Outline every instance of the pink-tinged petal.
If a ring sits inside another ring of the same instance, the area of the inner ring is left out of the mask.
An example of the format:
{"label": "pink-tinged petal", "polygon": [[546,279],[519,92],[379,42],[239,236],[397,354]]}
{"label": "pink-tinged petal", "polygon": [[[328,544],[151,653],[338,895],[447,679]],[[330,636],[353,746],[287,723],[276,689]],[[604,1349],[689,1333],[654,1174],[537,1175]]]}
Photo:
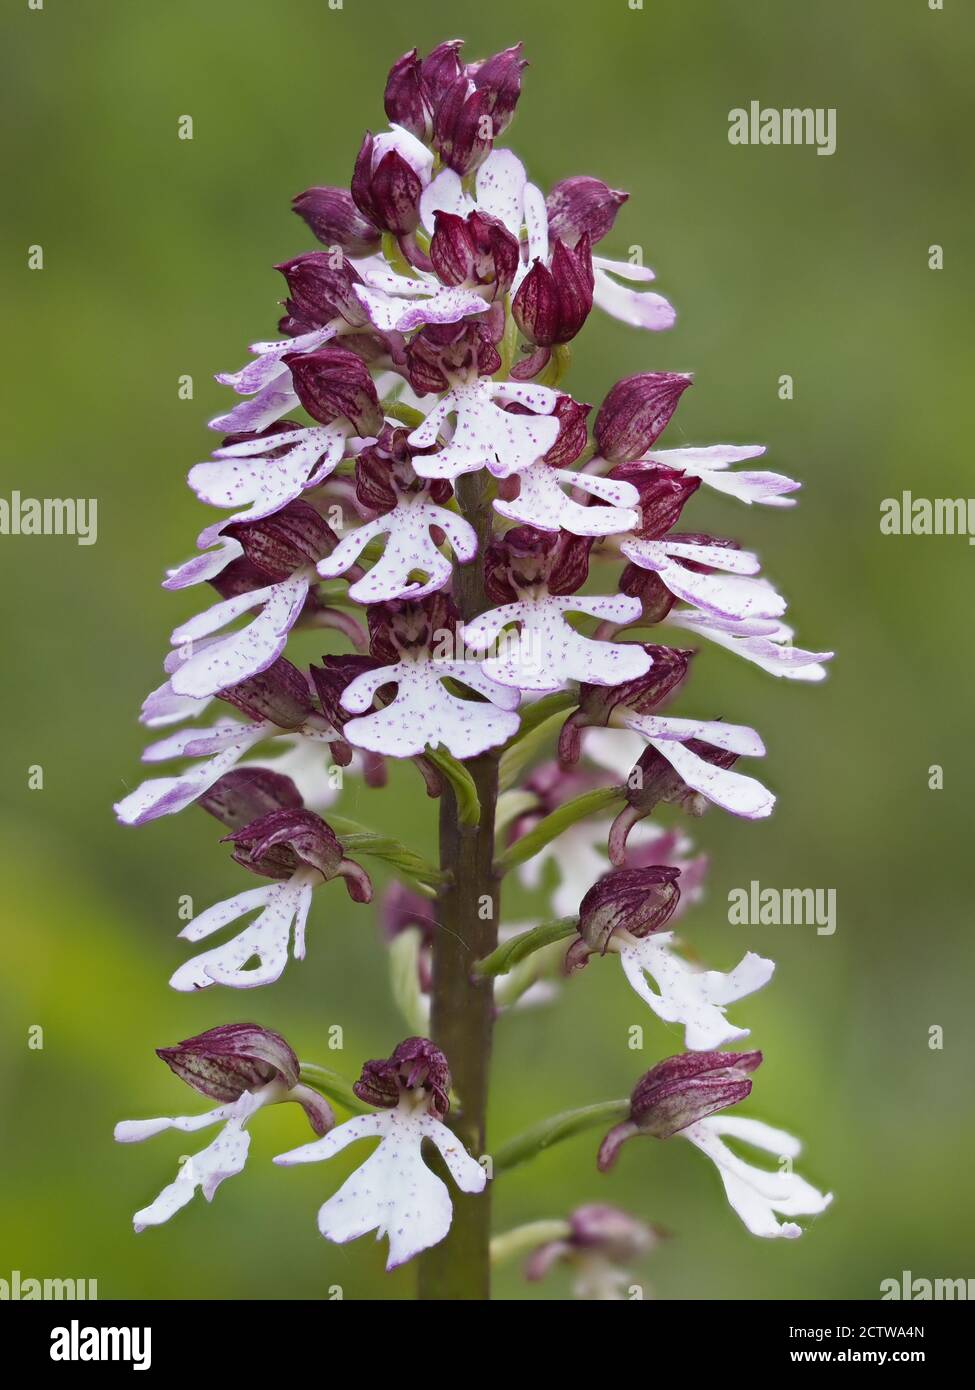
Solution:
{"label": "pink-tinged petal", "polygon": [[242,1127],[243,1119],[231,1118],[220,1133],[205,1150],[184,1160],[176,1179],[165,1187],[152,1204],[136,1213],[133,1219],[134,1230],[138,1233],[148,1227],[162,1224],[190,1202],[198,1187],[209,1202],[222,1181],[241,1172],[245,1165],[251,1137]]}
{"label": "pink-tinged petal", "polygon": [[456,420],[453,436],[435,455],[413,458],[414,467],[420,476],[452,478],[486,467],[497,476],[504,477],[528,467],[552,448],[559,434],[559,420],[553,416],[513,415],[499,408],[491,397],[503,402],[517,401],[533,410],[553,410],[558,394],[548,389],[480,379],[450,391],[429,416],[409,437],[409,442],[419,449],[434,444],[445,420],[453,414]]}
{"label": "pink-tinged petal", "polygon": [[[171,678],[176,693],[200,696],[213,694],[266,669],[282,654],[291,629],[301,612],[308,592],[309,580],[307,574],[298,573],[283,582],[255,592],[265,597],[262,612],[247,626],[210,645],[191,657]],[[183,634],[175,641],[193,640],[194,629],[192,621],[177,631]],[[242,598],[253,599],[254,594],[245,594]],[[225,604],[233,604],[236,600],[225,600]],[[206,620],[209,615],[203,614],[199,620]]]}
{"label": "pink-tinged petal", "polygon": [[397,153],[417,175],[423,184],[428,184],[434,163],[434,153],[410,131],[394,122],[390,126],[389,130],[381,133],[373,139],[373,168],[377,167],[384,157],[391,152]]}
{"label": "pink-tinged petal", "polygon": [[150,728],[159,728],[188,719],[194,719],[204,712],[211,702],[209,698],[200,698],[176,695],[172,690],[171,683],[167,680],[148,695],[143,702],[139,718],[139,722]]}
{"label": "pink-tinged petal", "polygon": [[261,908],[278,896],[279,885],[272,883],[249,889],[217,903],[195,916],[178,934],[180,939],[196,943],[222,929],[237,919]]}
{"label": "pink-tinged petal", "polygon": [[399,663],[389,665],[364,672],[349,683],[341,695],[340,704],[347,710],[353,713],[361,713],[370,708],[376,693],[382,685],[395,682],[399,675]]}
{"label": "pink-tinged petal", "polygon": [[[439,552],[430,534],[431,527],[438,526],[444,530],[456,550],[459,563],[465,563],[477,552],[476,532],[465,520],[428,501],[416,499],[398,503],[394,509],[346,538],[317,569],[325,577],[333,577],[349,567],[364,547],[377,534],[388,533],[384,553],[365,576],[350,587],[349,595],[354,601],[364,603],[382,602],[406,596],[420,598],[441,588],[450,580],[453,570],[451,563]],[[416,572],[424,572],[428,579],[422,585],[409,577]]]}
{"label": "pink-tinged petal", "polygon": [[[450,414],[452,408],[452,394],[448,393],[444,399],[439,401],[428,413],[422,423],[414,429],[408,437],[408,442],[416,449],[426,448],[436,443],[440,431]],[[425,460],[417,456],[412,462],[416,470]]]}
{"label": "pink-tinged petal", "polygon": [[503,710],[516,710],[521,700],[518,692],[495,681],[484,671],[482,665],[474,661],[460,660],[439,660],[434,663],[439,677],[451,677],[483,695]]}
{"label": "pink-tinged petal", "polygon": [[628,260],[622,261],[612,259],[597,255],[592,255],[594,269],[600,269],[633,283],[645,284],[654,282],[656,278],[655,272],[649,267]]}
{"label": "pink-tinged petal", "polygon": [[770,815],[775,803],[775,796],[756,779],[731,770],[718,767],[701,758],[683,743],[665,739],[650,739],[651,744],[670,763],[688,786],[730,813],[749,819],[760,819]]}
{"label": "pink-tinged petal", "polygon": [[384,1136],[392,1124],[390,1112],[381,1112],[359,1115],[335,1127],[322,1137],[274,1157],[273,1162],[277,1165],[285,1167],[326,1160],[341,1152],[352,1143],[365,1138]]}
{"label": "pink-tinged petal", "polygon": [[670,467],[700,478],[704,484],[746,503],[781,507],[794,505],[795,500],[784,495],[799,490],[801,484],[785,475],[770,471],[725,472],[731,464],[762,456],[766,451],[765,446],[754,445],[740,446],[718,445],[649,451],[642,462]]}
{"label": "pink-tinged petal", "polygon": [[[749,1030],[735,1027],[725,1018],[724,1007],[762,988],[772,976],[774,963],[749,952],[729,974],[699,970],[672,951],[673,932],[651,934],[639,941],[627,942],[620,947],[621,964],[630,985],[658,1016],[666,1022],[680,1024],[685,1028],[684,1046],[690,1051],[710,1051],[748,1035]],[[648,974],[657,983],[657,992],[652,991],[647,980]]]}
{"label": "pink-tinged petal", "polygon": [[271,383],[250,400],[241,402],[230,411],[209,421],[209,428],[225,434],[251,432],[258,433],[300,405],[297,395],[291,387],[290,372],[284,369],[285,373],[279,380]]}
{"label": "pink-tinged petal", "polygon": [[702,636],[749,661],[770,674],[787,679],[814,683],[825,679],[827,672],[822,663],[831,659],[835,653],[808,651],[791,645],[792,630],[783,624],[770,620],[740,623],[689,610],[677,609],[668,614],[667,622]]}
{"label": "pink-tinged petal", "polygon": [[237,763],[246,751],[267,736],[269,725],[244,726],[239,738],[207,762],[192,768],[179,776],[147,780],[113,807],[121,824],[140,825],[163,815],[176,813],[192,803]]}
{"label": "pink-tinged petal", "polygon": [[216,1124],[225,1122],[233,1112],[234,1106],[231,1102],[195,1116],[161,1117],[139,1121],[122,1121],[115,1126],[114,1135],[115,1142],[126,1143],[142,1142],[163,1132],[174,1129],[186,1133],[193,1133]]}
{"label": "pink-tinged petal", "polygon": [[547,264],[549,254],[548,214],[544,196],[538,187],[530,183],[526,183],[523,193],[523,207],[524,221],[527,232],[527,254],[515,275],[511,290],[512,297],[516,292],[536,260]]}
{"label": "pink-tinged petal", "polygon": [[[208,728],[189,727],[175,732],[147,746],[142,752],[142,762],[155,763],[183,757],[208,757],[236,744],[248,729],[257,729],[257,725],[242,725],[239,721],[228,719]],[[271,725],[262,725],[261,729],[271,729]]]}
{"label": "pink-tinged petal", "polygon": [[706,472],[724,470],[732,464],[763,456],[767,446],[761,445],[732,446],[728,445],[708,446],[695,446],[666,449],[652,449],[644,455],[642,461],[658,464],[701,476]]}
{"label": "pink-tinged petal", "polygon": [[[263,457],[258,449],[250,448],[249,454],[234,454],[234,445],[217,452],[214,460],[198,464],[190,470],[189,483],[201,501],[214,506],[247,508],[217,525],[224,526],[229,521],[247,521],[261,519],[279,510],[309,487],[317,485],[332,473],[344,456],[346,443],[344,426],[331,425],[271,438],[275,449],[281,448],[286,439],[294,440],[294,446],[281,458]],[[246,442],[245,448],[256,442],[267,452],[273,444],[265,439]],[[200,539],[204,545],[216,528],[209,528]]]}
{"label": "pink-tinged petal", "polygon": [[670,716],[625,714],[625,724],[651,740],[683,741],[697,739],[741,756],[765,756],[766,748],[759,734],[750,727],[717,721],[695,720]]}
{"label": "pink-tinged petal", "polygon": [[593,302],[610,315],[629,325],[652,331],[662,331],[672,327],[676,319],[675,309],[664,297],[652,291],[636,291],[619,284],[614,275],[635,282],[644,282],[655,278],[645,267],[636,267],[627,262],[612,262],[600,257],[593,257],[594,273]]}
{"label": "pink-tinged petal", "polygon": [[216,577],[233,561],[243,555],[243,548],[239,541],[230,537],[220,537],[220,542],[216,549],[193,557],[182,565],[167,572],[167,577],[163,582],[163,587],[170,590],[177,590],[204,582]]}

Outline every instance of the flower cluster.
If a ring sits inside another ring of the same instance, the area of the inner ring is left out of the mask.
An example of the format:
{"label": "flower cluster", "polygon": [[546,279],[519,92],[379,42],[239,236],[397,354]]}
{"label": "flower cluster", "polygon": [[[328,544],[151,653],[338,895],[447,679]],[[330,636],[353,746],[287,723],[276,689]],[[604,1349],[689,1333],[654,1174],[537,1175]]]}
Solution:
{"label": "flower cluster", "polygon": [[[380,788],[388,758],[412,761],[429,796],[455,795],[468,761],[513,755],[517,772],[496,807],[508,857],[531,886],[553,858],[560,874],[552,905],[575,939],[554,951],[571,974],[595,956],[618,955],[628,983],[662,1021],[682,1029],[687,1052],[650,1070],[599,1155],[604,1170],[629,1135],[681,1133],[717,1163],[731,1203],[756,1235],[798,1234],[773,1216],[812,1214],[827,1200],[793,1175],[758,1175],[722,1145],[726,1134],[790,1155],[795,1141],[751,1120],[715,1120],[715,1111],[746,1096],[761,1054],[714,1051],[746,1035],[725,1012],[771,979],[773,963],[749,952],[727,973],[700,969],[681,955],[672,927],[699,892],[704,866],[681,833],[647,819],[662,804],[699,816],[709,803],[749,820],[770,815],[775,796],[737,763],[766,753],[757,730],[682,702],[694,652],[681,645],[691,633],[787,680],[820,681],[830,654],[795,647],[780,592],[738,540],[687,528],[682,513],[703,485],[752,506],[791,507],[797,482],[757,466],[761,445],[658,446],[693,379],[686,372],[642,371],[613,384],[596,412],[563,387],[572,342],[595,308],[646,331],[668,329],[675,317],[642,261],[601,255],[628,196],[590,175],[566,178],[544,194],[512,151],[498,145],[516,110],[524,65],[519,46],[472,63],[455,40],[395,62],[384,92],[389,129],[363,137],[348,187],[313,187],[293,207],[319,245],[276,266],[286,286],[277,338],[252,343],[246,365],[217,377],[238,399],[210,423],[218,438],[210,458],[189,471],[199,501],[222,514],[201,529],[193,557],[168,571],[165,588],[217,596],[174,628],[162,683],[144,700],[142,722],[160,733],[143,758],[182,769],[144,782],[115,806],[120,821],[135,826],[196,804],[221,823],[235,863],[264,881],[204,910],[179,935],[196,945],[255,913],[249,924],[177,966],[169,984],[183,992],[268,985],[305,952],[306,925],[318,890],[340,878],[354,904],[369,903],[374,887],[359,858],[373,853],[407,879],[386,896],[386,942],[408,962],[411,1026],[427,1031],[439,889],[453,868],[425,869],[417,856],[332,811],[348,775]],[[451,1086],[447,1059],[433,1041],[413,1036],[333,1102],[374,1107],[339,1124],[284,1039],[250,1024],[214,1029],[160,1054],[181,1078],[220,1104],[205,1116],[120,1124],[118,1140],[221,1122],[221,1132],[136,1219],[136,1229],[155,1224],[244,1166],[249,1118],[268,1102],[299,1100],[319,1138],[276,1160],[284,1165],[327,1158],[358,1137],[382,1142],[318,1213],[321,1234],[340,1243],[374,1229],[388,1235],[390,1267],[445,1238],[452,1218],[448,1189],[419,1157],[429,1138],[463,1192],[481,1191],[486,1174],[446,1124]],[[607,1250],[648,1248],[650,1230],[608,1207],[589,1207],[531,1262],[532,1278],[562,1258],[601,1268]],[[499,1006],[549,990],[555,934],[529,966],[517,934],[495,996]],[[285,655],[293,632],[318,638],[321,660],[303,668]]]}

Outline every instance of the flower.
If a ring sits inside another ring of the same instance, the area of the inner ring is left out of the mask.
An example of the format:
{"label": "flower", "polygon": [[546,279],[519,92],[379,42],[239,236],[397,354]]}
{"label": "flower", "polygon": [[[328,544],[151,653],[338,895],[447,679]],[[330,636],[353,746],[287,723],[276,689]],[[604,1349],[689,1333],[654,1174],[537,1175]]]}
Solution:
{"label": "flower", "polygon": [[[345,709],[359,717],[347,721],[343,734],[356,747],[400,757],[420,755],[426,747],[446,746],[454,756],[463,760],[505,742],[518,729],[519,692],[490,679],[478,662],[437,655],[436,648],[446,640],[448,647],[456,624],[447,605],[436,603],[438,594],[424,601],[405,600],[371,607],[368,612],[375,656],[385,652],[399,658],[360,675],[347,686],[340,700]],[[443,681],[452,678],[485,698],[480,701],[459,698],[445,690]],[[369,713],[378,691],[391,684],[397,687],[394,699],[379,710]]]}
{"label": "flower", "polygon": [[766,748],[757,732],[748,726],[698,720],[639,714],[620,706],[613,716],[613,721],[646,737],[649,745],[627,779],[628,808],[620,813],[609,841],[623,846],[631,824],[650,813],[659,801],[676,802],[693,815],[700,815],[709,801],[738,816],[751,820],[770,816],[776,800],[773,794],[755,779],[730,769],[739,756],[763,756]]}
{"label": "flower", "polygon": [[293,927],[295,959],[304,959],[306,923],[315,887],[341,876],[353,901],[370,902],[373,885],[363,868],[345,856],[344,847],[324,820],[303,806],[295,785],[280,774],[262,772],[249,779],[236,778],[231,786],[219,783],[203,800],[204,807],[232,830],[224,839],[234,845],[233,858],[242,867],[273,882],[267,886],[249,890],[212,906],[189,922],[179,934],[182,939],[197,943],[239,918],[260,910],[258,917],[236,937],[187,961],[170,978],[171,987],[182,992],[198,991],[218,983],[237,988],[253,988],[276,981],[284,971]]}
{"label": "flower", "polygon": [[[730,973],[699,969],[675,953],[675,932],[660,930],[677,912],[680,870],[674,866],[656,865],[643,868],[617,870],[606,875],[591,888],[579,907],[579,939],[569,950],[565,967],[572,970],[585,963],[590,953],[618,953],[623,971],[632,988],[663,1021],[685,1026],[685,1046],[692,1051],[707,1051],[748,1035],[749,1030],[735,1027],[725,1017],[725,1007],[765,986],[774,972],[774,963],[749,951]],[[650,989],[647,976],[656,981],[657,993]]]}
{"label": "flower", "polygon": [[[434,528],[448,538],[460,563],[469,562],[477,552],[477,536],[469,522],[439,504],[453,495],[449,485],[418,477],[412,464],[405,430],[385,431],[381,442],[364,452],[357,462],[358,496],[367,505],[374,505],[380,515],[355,529],[317,566],[319,575],[329,579],[348,571],[371,540],[386,535],[384,554],[364,577],[349,586],[349,597],[360,603],[380,602],[407,597],[417,600],[449,584],[454,566],[441,553],[431,533]],[[417,570],[427,575],[425,584],[410,578]]]}
{"label": "flower", "polygon": [[[642,1077],[632,1092],[629,1117],[608,1133],[599,1150],[598,1167],[605,1172],[615,1163],[621,1144],[642,1133],[662,1140],[678,1133],[707,1155],[719,1170],[728,1200],[749,1231],[757,1236],[795,1238],[802,1234],[802,1228],[794,1221],[781,1222],[776,1218],[817,1215],[831,1203],[832,1194],[824,1195],[792,1170],[791,1162],[802,1149],[798,1139],[751,1118],[716,1116],[716,1112],[747,1097],[753,1087],[749,1075],[762,1063],[762,1053],[703,1052],[678,1055],[659,1063]],[[756,1168],[733,1154],[722,1141],[725,1136],[740,1140],[790,1161],[789,1166],[774,1172]]]}
{"label": "flower", "polygon": [[383,1109],[351,1118],[321,1139],[275,1157],[274,1162],[285,1166],[328,1159],[359,1138],[379,1137],[380,1145],[319,1210],[317,1227],[325,1238],[341,1245],[374,1230],[389,1241],[387,1269],[395,1268],[446,1237],[453,1217],[448,1187],[422,1162],[423,1139],[433,1141],[458,1187],[466,1193],[480,1193],[486,1185],[485,1171],[466,1151],[441,1118],[447,1113],[450,1078],[444,1054],[425,1038],[409,1038],[399,1045],[388,1059],[366,1063],[354,1089],[360,1100]]}
{"label": "flower", "polygon": [[[450,479],[486,468],[496,477],[505,478],[530,467],[555,445],[560,429],[559,420],[553,415],[559,395],[550,388],[478,377],[452,385],[408,438],[414,448],[424,450],[436,444],[442,429],[453,418],[453,432],[438,450],[416,458],[414,466],[421,477]],[[531,413],[519,416],[501,407],[510,403],[524,406]]]}
{"label": "flower", "polygon": [[572,680],[608,686],[638,678],[648,672],[652,660],[643,648],[633,643],[619,644],[589,639],[570,626],[563,615],[569,611],[620,621],[638,615],[639,602],[625,595],[599,597],[581,596],[565,597],[581,586],[588,572],[588,540],[584,538],[538,531],[523,525],[490,546],[486,561],[489,596],[514,598],[461,627],[462,638],[475,650],[487,651],[508,625],[519,625],[516,639],[505,633],[502,651],[482,661],[483,673],[503,685],[527,691],[552,691]]}
{"label": "flower", "polygon": [[626,1298],[633,1277],[622,1265],[650,1254],[666,1233],[613,1206],[594,1203],[578,1207],[570,1215],[563,1235],[545,1242],[534,1250],[525,1265],[525,1278],[531,1282],[541,1281],[558,1264],[566,1264],[573,1272],[573,1292],[577,1299],[589,1301],[620,1301]]}
{"label": "flower", "polygon": [[189,1133],[220,1123],[222,1127],[216,1138],[199,1153],[182,1161],[177,1178],[165,1187],[150,1205],[135,1213],[133,1223],[136,1232],[161,1224],[190,1202],[198,1188],[209,1203],[221,1181],[244,1170],[250,1141],[246,1128],[253,1115],[266,1106],[292,1100],[302,1106],[316,1135],[325,1135],[335,1122],[329,1105],[318,1093],[300,1082],[298,1057],[282,1036],[254,1024],[234,1024],[217,1027],[157,1053],[177,1076],[202,1094],[222,1102],[215,1109],[196,1116],[158,1118],[141,1121],[124,1121],[115,1126],[114,1138],[121,1143],[140,1142],[169,1128]]}

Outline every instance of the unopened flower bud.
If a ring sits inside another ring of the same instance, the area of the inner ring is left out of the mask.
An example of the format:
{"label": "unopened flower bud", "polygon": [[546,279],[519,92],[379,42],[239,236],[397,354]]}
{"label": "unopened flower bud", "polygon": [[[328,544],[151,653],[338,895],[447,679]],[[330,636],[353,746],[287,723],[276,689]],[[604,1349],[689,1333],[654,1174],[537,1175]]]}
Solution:
{"label": "unopened flower bud", "polygon": [[692,376],[682,373],[651,372],[636,374],[621,380],[613,386],[604,401],[595,423],[595,434],[601,455],[614,463],[630,462],[641,458],[663,431],[675,411],[681,395],[692,382]]}
{"label": "unopened flower bud", "polygon": [[588,176],[576,176],[565,179],[553,186],[546,200],[550,238],[560,238],[568,246],[575,246],[584,235],[589,235],[592,246],[596,244],[612,229],[619,209],[628,197],[627,193],[609,188],[602,180]]}
{"label": "unopened flower bud", "polygon": [[537,259],[523,280],[512,302],[512,315],[525,338],[536,345],[545,347],[568,342],[580,331],[592,307],[594,282],[590,243],[588,235],[582,238],[577,247],[570,249],[562,240],[556,240],[550,268]]}
{"label": "unopened flower bud", "polygon": [[682,474],[670,468],[628,464],[616,466],[607,476],[615,481],[624,481],[634,486],[640,494],[640,524],[632,533],[641,539],[656,539],[663,536],[677,524],[685,504],[701,485],[701,480],[698,476]]}
{"label": "unopened flower bud", "polygon": [[499,219],[476,210],[465,217],[438,209],[435,214],[435,228],[430,246],[429,255],[439,279],[447,286],[493,286],[493,299],[504,295],[512,283],[519,264],[519,244]]}
{"label": "unopened flower bud", "polygon": [[349,257],[364,257],[379,251],[381,238],[379,229],[359,211],[351,194],[348,190],[332,187],[313,187],[298,195],[293,201],[293,209],[306,223],[317,239],[328,248],[338,247]]}
{"label": "unopened flower bud", "polygon": [[[420,159],[401,142],[395,145],[389,137],[376,137],[367,132],[359,152],[351,181],[352,196],[361,212],[379,228],[399,236],[413,232],[419,224],[419,201],[424,188],[429,179],[432,157],[428,156],[430,162]],[[415,149],[422,155],[424,149],[414,142]]]}

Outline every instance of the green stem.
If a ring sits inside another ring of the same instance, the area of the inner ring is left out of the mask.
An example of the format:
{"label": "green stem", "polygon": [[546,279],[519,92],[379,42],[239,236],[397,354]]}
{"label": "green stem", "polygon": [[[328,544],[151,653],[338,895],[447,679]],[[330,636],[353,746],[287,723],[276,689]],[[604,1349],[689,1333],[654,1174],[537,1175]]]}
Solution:
{"label": "green stem", "polygon": [[[440,803],[440,868],[448,876],[438,898],[438,931],[434,942],[431,1002],[431,1037],[447,1056],[458,1101],[447,1121],[469,1152],[478,1158],[486,1152],[486,1119],[490,1060],[495,1011],[492,979],[473,975],[472,965],[496,949],[499,914],[499,882],[493,866],[499,759],[487,753],[464,764],[474,783],[479,810],[476,824],[464,824],[452,783],[446,787]],[[490,1298],[490,1185],[481,1195],[452,1192],[453,1217],[447,1237],[420,1257],[419,1294],[423,1300],[476,1301]],[[456,493],[462,514],[473,525],[479,540],[479,560],[456,570],[455,597],[463,618],[470,621],[489,607],[484,589],[483,562],[492,528],[491,495],[480,473],[459,478]]]}
{"label": "green stem", "polygon": [[545,1149],[562,1140],[598,1126],[611,1126],[629,1115],[630,1105],[629,1098],[599,1103],[566,1112],[547,1118],[502,1146],[494,1155],[494,1174],[497,1176],[527,1161]]}

